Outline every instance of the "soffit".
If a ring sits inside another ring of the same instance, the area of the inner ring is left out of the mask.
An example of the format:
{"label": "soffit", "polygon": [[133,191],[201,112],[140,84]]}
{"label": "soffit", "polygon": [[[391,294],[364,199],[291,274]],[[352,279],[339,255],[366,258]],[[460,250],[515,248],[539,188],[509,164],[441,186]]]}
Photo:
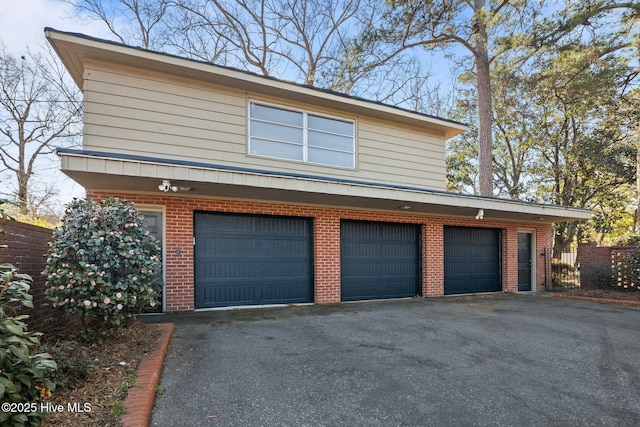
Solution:
{"label": "soffit", "polygon": [[[207,197],[230,198],[287,203],[307,204],[360,209],[370,209],[421,214],[456,216],[475,218],[479,209],[484,209],[484,219],[495,219],[547,223],[561,221],[570,221],[590,218],[592,214],[588,210],[458,194],[415,189],[386,187],[354,182],[343,182],[315,177],[276,175],[245,170],[227,170],[125,159],[104,158],[76,153],[59,153],[62,164],[61,170],[90,191],[161,194],[171,197]],[[170,179],[172,185],[183,188],[176,193],[161,193],[157,188],[163,179]]]}

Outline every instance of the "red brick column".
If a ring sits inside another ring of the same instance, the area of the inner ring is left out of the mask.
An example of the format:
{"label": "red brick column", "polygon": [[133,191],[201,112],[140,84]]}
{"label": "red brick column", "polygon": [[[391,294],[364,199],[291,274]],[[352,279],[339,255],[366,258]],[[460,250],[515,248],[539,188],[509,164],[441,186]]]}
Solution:
{"label": "red brick column", "polygon": [[315,279],[315,302],[319,304],[336,303],[341,302],[340,251],[340,217],[336,214],[325,214],[316,217],[314,223],[314,259],[315,269],[314,273]]}
{"label": "red brick column", "polygon": [[194,270],[194,257],[193,244],[194,238],[193,207],[182,203],[166,203],[166,237],[165,248],[166,258],[165,262],[166,274],[166,312],[193,310],[195,301]]}
{"label": "red brick column", "polygon": [[422,293],[424,297],[444,296],[444,227],[442,223],[432,219],[424,223],[422,227],[422,244],[423,286]]}
{"label": "red brick column", "polygon": [[502,228],[502,290],[505,292],[518,292],[518,229],[514,227]]}

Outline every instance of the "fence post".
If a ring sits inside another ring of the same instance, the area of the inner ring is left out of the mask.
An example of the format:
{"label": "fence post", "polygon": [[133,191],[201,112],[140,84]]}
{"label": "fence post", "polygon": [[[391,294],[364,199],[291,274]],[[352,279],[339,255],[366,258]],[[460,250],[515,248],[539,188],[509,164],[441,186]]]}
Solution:
{"label": "fence post", "polygon": [[545,290],[549,290],[551,287],[551,282],[552,278],[551,271],[551,253],[549,248],[544,248],[543,257],[544,255],[544,284]]}

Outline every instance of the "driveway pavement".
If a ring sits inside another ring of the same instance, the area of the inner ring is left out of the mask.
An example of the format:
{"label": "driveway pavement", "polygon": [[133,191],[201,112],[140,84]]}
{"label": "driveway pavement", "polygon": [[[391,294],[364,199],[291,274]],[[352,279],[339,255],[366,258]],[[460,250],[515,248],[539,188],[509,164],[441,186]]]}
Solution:
{"label": "driveway pavement", "polygon": [[150,321],[173,321],[176,327],[160,383],[165,393],[157,398],[151,426],[463,426],[467,425],[538,426],[639,425],[640,419],[640,309],[527,295],[500,295],[489,297],[397,300],[351,304],[201,312],[146,318]]}

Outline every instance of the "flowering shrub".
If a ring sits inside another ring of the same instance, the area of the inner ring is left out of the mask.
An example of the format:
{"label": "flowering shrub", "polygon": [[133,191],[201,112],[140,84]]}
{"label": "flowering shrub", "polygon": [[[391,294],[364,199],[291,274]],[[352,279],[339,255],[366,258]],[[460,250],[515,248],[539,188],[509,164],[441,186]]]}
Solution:
{"label": "flowering shrub", "polygon": [[135,209],[133,203],[111,198],[98,203],[90,200],[76,199],[68,205],[60,227],[54,230],[49,246],[47,266],[43,273],[47,276],[46,296],[55,308],[63,311],[68,316],[80,316],[86,338],[90,338],[97,333],[107,335],[116,329],[126,326],[136,313],[147,307],[154,307],[157,303],[157,296],[162,284],[158,283],[161,269],[159,242],[143,229],[144,216]]}

